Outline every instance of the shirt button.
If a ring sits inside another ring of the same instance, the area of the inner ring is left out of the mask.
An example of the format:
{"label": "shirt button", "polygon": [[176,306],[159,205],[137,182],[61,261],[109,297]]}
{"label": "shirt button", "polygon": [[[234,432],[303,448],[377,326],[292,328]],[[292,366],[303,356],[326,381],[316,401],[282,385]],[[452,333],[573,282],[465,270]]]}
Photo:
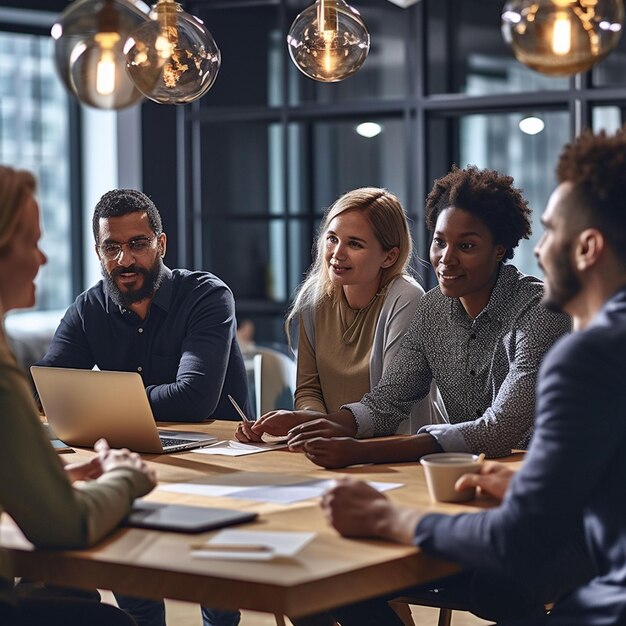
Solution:
{"label": "shirt button", "polygon": [[142,372],[142,368],[143,370],[142,366],[139,366],[137,369],[138,372]]}
{"label": "shirt button", "polygon": [[470,335],[470,339],[476,339],[476,335],[477,334],[473,333]]}
{"label": "shirt button", "polygon": [[144,329],[140,327],[139,329],[138,327],[138,332],[141,333],[143,333]]}
{"label": "shirt button", "polygon": [[475,376],[476,373],[475,370],[470,370],[470,372],[469,372],[471,376]]}

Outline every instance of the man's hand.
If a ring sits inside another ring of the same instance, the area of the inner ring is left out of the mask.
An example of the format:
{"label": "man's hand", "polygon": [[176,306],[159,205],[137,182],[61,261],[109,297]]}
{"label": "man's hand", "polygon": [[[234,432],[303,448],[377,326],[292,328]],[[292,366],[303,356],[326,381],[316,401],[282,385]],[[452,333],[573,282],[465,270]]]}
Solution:
{"label": "man's hand", "polygon": [[500,501],[503,499],[510,482],[516,472],[505,464],[489,461],[483,464],[479,474],[467,474],[459,478],[455,485],[455,490],[460,491],[467,488],[476,487]]}
{"label": "man's hand", "polygon": [[380,538],[401,543],[412,544],[414,536],[415,528],[421,516],[418,511],[398,506],[390,502],[388,498],[364,482],[346,478],[338,481],[337,486],[325,494],[322,500],[322,507],[330,524],[342,535],[348,537],[363,537]]}
{"label": "man's hand", "polygon": [[324,416],[324,414],[313,411],[301,410],[303,411],[275,410],[265,414],[255,421],[252,425],[252,432],[260,436],[266,432],[273,435],[286,435],[290,429],[299,425]]}
{"label": "man's hand", "polygon": [[157,484],[156,474],[154,470],[149,467],[139,454],[132,452],[125,448],[121,449],[111,449],[105,439],[100,439],[94,444],[94,449],[98,454],[103,473],[117,469],[124,468],[133,469],[142,473],[149,479],[153,487]]}
{"label": "man's hand", "polygon": [[64,468],[70,482],[92,480],[99,477],[103,471],[100,459],[99,457],[94,457],[88,461],[86,461],[75,463],[65,464]]}
{"label": "man's hand", "polygon": [[303,450],[307,458],[317,465],[330,469],[340,468],[363,462],[362,455],[362,442],[351,437],[342,437],[326,438],[318,437],[304,442],[296,447]]}

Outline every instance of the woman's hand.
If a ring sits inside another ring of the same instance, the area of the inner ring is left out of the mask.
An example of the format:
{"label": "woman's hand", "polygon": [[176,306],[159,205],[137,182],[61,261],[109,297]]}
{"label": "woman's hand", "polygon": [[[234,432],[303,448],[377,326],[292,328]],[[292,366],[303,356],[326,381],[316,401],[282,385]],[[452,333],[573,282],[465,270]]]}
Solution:
{"label": "woman's hand", "polygon": [[100,458],[97,456],[89,460],[75,463],[70,463],[63,465],[70,482],[92,480],[99,477],[103,471]]}
{"label": "woman's hand", "polygon": [[297,449],[302,449],[308,459],[320,466],[329,469],[334,469],[341,468],[363,462],[360,456],[362,446],[359,440],[349,437],[342,437],[328,438],[318,437],[303,442]]}
{"label": "woman's hand", "polygon": [[100,439],[94,444],[94,449],[97,453],[102,469],[103,473],[122,468],[133,469],[142,473],[147,477],[154,487],[157,483],[156,474],[154,470],[150,468],[140,455],[125,448],[121,449],[110,449],[108,442],[104,439]]}
{"label": "woman's hand", "polygon": [[257,434],[252,430],[252,426],[255,422],[240,422],[237,427],[235,434],[235,438],[239,441],[243,443],[254,443],[262,441],[261,435]]}
{"label": "woman's hand", "polygon": [[313,411],[300,410],[296,411],[282,410],[275,410],[267,413],[262,416],[252,424],[252,431],[260,436],[265,432],[274,435],[285,435],[294,427],[303,424],[320,417],[324,417],[324,414]]}
{"label": "woman's hand", "polygon": [[335,438],[350,438],[353,433],[349,431],[342,425],[338,423],[324,418],[319,418],[291,428],[288,432],[289,437],[288,442],[291,450],[300,450],[304,447],[305,443],[314,439],[322,438],[326,439]]}

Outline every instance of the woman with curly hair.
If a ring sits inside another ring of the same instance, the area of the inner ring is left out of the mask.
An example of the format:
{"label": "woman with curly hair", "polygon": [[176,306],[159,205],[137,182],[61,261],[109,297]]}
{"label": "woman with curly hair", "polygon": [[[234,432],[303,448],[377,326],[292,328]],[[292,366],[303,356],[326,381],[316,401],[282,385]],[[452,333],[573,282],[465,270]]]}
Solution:
{"label": "woman with curly hair", "polygon": [[[537,278],[524,275],[506,261],[512,259],[520,239],[530,237],[530,209],[510,176],[472,166],[462,169],[456,168],[436,181],[426,201],[426,223],[432,234],[430,257],[439,285],[421,299],[400,349],[378,385],[357,402],[346,405],[322,420],[303,422],[300,415],[291,413],[263,418],[252,427],[258,433],[282,434],[288,431],[290,447],[303,450],[312,461],[324,467],[342,467],[357,463],[414,461],[426,454],[444,451],[483,453],[492,458],[507,455],[514,448],[526,448],[534,425],[535,384],[540,361],[556,339],[570,329],[569,318],[546,310],[541,304],[543,285]],[[448,423],[426,425],[415,435],[389,441],[375,438],[394,433],[409,414],[413,405],[428,394],[434,380],[445,404]]]}

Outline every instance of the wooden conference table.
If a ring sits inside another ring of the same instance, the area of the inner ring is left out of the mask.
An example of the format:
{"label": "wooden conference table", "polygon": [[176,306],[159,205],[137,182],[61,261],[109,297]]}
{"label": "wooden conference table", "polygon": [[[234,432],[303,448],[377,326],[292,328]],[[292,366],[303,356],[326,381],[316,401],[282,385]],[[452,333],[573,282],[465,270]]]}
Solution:
{"label": "wooden conference table", "polygon": [[[147,499],[181,504],[225,507],[259,512],[258,521],[236,527],[243,529],[317,532],[315,538],[294,557],[262,562],[191,559],[190,544],[206,541],[215,533],[209,532],[193,535],[138,529],[119,529],[93,549],[79,551],[36,551],[5,514],[0,528],[0,543],[11,551],[17,574],[36,580],[88,589],[97,587],[148,598],[169,598],[200,603],[220,609],[248,609],[298,617],[433,580],[457,571],[455,565],[427,556],[416,548],[372,540],[344,539],[327,525],[317,499],[282,505],[222,497],[197,496],[155,490]],[[418,506],[427,511],[450,512],[472,511],[493,505],[492,501],[476,500],[465,505],[435,504],[429,500],[421,465],[414,463],[363,466],[334,471],[318,468],[302,455],[284,449],[246,456],[236,457],[202,455],[194,452],[147,456],[161,483],[186,482],[201,479],[209,482],[267,480],[268,484],[297,476],[305,480],[315,478],[334,478],[345,475],[371,481],[403,483],[404,487],[389,491],[387,495],[397,503]],[[184,425],[185,430],[205,430],[221,439],[231,438],[236,425],[232,422],[216,422],[205,425]],[[82,450],[65,458],[74,461],[94,453]]]}

